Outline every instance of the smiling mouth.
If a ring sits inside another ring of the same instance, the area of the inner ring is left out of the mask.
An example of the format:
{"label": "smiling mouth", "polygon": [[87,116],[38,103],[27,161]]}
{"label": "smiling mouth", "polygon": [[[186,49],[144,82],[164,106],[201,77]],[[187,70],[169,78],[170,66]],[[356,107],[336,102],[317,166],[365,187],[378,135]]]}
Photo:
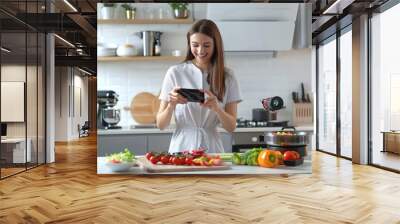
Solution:
{"label": "smiling mouth", "polygon": [[204,58],[208,55],[206,54],[204,55],[197,55],[198,58]]}

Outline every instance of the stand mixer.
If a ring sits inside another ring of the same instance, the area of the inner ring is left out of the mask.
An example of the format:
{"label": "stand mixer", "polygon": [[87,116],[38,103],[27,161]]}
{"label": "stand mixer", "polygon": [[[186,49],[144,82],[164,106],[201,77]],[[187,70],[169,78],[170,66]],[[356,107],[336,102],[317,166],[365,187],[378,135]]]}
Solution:
{"label": "stand mixer", "polygon": [[118,129],[122,127],[117,126],[117,125],[120,120],[120,109],[118,109],[112,108],[117,104],[118,100],[118,94],[111,90],[101,90],[97,92],[97,101],[98,105],[97,118],[97,127],[100,129]]}

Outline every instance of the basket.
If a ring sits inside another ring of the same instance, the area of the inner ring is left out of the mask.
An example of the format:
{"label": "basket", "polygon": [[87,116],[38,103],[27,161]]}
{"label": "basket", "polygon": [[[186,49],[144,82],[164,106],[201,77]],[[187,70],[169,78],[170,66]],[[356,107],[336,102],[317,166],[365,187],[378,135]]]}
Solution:
{"label": "basket", "polygon": [[293,125],[297,126],[300,125],[311,125],[313,122],[313,104],[311,103],[294,103],[293,108]]}

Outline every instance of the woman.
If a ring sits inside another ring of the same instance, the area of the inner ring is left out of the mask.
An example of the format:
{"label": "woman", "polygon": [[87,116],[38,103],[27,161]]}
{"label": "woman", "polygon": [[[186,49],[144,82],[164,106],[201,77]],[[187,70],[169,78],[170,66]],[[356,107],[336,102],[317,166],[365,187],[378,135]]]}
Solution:
{"label": "woman", "polygon": [[[236,127],[237,105],[241,100],[238,83],[231,71],[227,70],[224,66],[224,56],[222,39],[219,31],[215,23],[210,20],[203,19],[197,22],[193,25],[187,34],[187,54],[184,62],[169,68],[164,79],[160,96],[161,103],[157,116],[157,125],[161,130],[169,125],[172,116],[174,113],[176,124],[176,129],[173,134],[169,149],[169,153],[197,149],[200,147],[206,148],[209,153],[225,152],[224,150],[220,136],[216,129],[219,124],[228,132],[233,132]],[[180,88],[201,89],[205,94],[205,99],[204,103],[190,102],[176,91]]]}

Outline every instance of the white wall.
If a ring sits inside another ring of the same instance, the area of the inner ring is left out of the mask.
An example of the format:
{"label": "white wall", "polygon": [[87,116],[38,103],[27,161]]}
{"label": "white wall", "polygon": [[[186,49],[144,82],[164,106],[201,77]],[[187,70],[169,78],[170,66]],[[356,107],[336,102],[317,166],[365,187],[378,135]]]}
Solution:
{"label": "white wall", "polygon": [[[88,120],[88,84],[87,77],[83,77],[81,72],[70,67],[56,67],[55,74],[56,72],[55,89],[55,122],[56,126],[55,131],[55,141],[67,141],[79,138],[78,137],[78,124],[83,125],[84,122]],[[82,110],[80,114],[80,109]]]}

